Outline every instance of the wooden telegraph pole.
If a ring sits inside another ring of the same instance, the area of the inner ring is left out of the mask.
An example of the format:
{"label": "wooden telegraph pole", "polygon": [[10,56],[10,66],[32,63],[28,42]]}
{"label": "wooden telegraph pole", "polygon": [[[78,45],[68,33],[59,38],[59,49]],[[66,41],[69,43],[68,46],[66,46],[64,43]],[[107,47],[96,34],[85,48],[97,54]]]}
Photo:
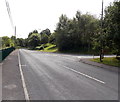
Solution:
{"label": "wooden telegraph pole", "polygon": [[15,35],[14,43],[14,47],[16,45],[16,41],[15,43],[16,39],[16,25],[14,28],[14,37]]}
{"label": "wooden telegraph pole", "polygon": [[103,50],[103,0],[102,1],[102,6],[101,19],[101,33],[100,37],[101,35],[100,39],[101,37],[100,42],[100,62],[102,62],[103,56],[104,55]]}

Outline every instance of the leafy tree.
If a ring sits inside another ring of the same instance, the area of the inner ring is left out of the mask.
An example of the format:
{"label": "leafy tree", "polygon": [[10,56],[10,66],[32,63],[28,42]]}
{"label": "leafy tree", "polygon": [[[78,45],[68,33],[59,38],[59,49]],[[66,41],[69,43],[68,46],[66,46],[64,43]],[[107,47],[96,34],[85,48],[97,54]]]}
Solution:
{"label": "leafy tree", "polygon": [[14,41],[16,40],[16,37],[15,36],[11,36],[11,40]]}
{"label": "leafy tree", "polygon": [[35,30],[31,33],[39,33],[37,32],[39,31]]}
{"label": "leafy tree", "polygon": [[40,43],[43,44],[44,44],[48,43],[48,39],[49,39],[48,35],[44,34],[42,34],[41,37]]}
{"label": "leafy tree", "polygon": [[30,32],[28,36],[29,37],[34,33],[32,32]]}
{"label": "leafy tree", "polygon": [[2,46],[5,47],[10,47],[11,45],[11,39],[7,36],[3,36],[2,39]]}
{"label": "leafy tree", "polygon": [[57,24],[56,33],[56,39],[57,45],[59,49],[60,50],[64,50],[68,49],[69,45],[70,45],[68,41],[69,41],[68,28],[68,22],[69,20],[66,15],[61,15],[61,17],[59,19],[59,23]]}
{"label": "leafy tree", "polygon": [[120,1],[116,1],[114,2],[113,3],[113,4],[107,7],[105,11],[105,21],[104,19],[105,23],[105,29],[104,30],[106,34],[106,42],[110,49],[111,47],[113,51],[114,49],[116,53],[120,53],[120,42],[119,44],[120,40]]}
{"label": "leafy tree", "polygon": [[65,15],[61,15],[60,19],[59,17],[59,22],[56,29],[56,40],[59,50],[74,50],[72,49],[79,50],[83,50],[87,51],[88,49],[88,51],[92,49],[92,39],[93,41],[92,37],[95,35],[96,31],[97,27],[98,29],[98,19],[94,18],[93,16],[89,14],[85,14],[83,15],[78,11],[77,10],[76,17],[72,19],[67,18],[67,16]]}
{"label": "leafy tree", "polygon": [[83,39],[82,37],[83,42],[82,40],[84,46],[88,49],[89,52],[92,47],[92,43],[94,43],[92,41],[94,37],[94,36],[97,32],[97,30],[99,27],[98,21],[99,23],[98,19],[94,18],[93,16],[89,14],[86,14],[82,16],[84,24],[83,22],[84,26],[83,27],[84,32],[83,30]]}
{"label": "leafy tree", "polygon": [[28,43],[29,47],[34,48],[40,44],[40,35],[38,33],[35,33],[31,34],[28,38]]}
{"label": "leafy tree", "polygon": [[25,38],[24,41],[24,47],[28,47],[28,38]]}
{"label": "leafy tree", "polygon": [[21,38],[17,38],[16,41],[17,42],[17,46],[24,47],[25,47],[25,39]]}
{"label": "leafy tree", "polygon": [[44,30],[42,30],[40,34],[43,35],[41,34],[45,34],[49,36],[51,35],[51,34],[50,30],[48,28]]}
{"label": "leafy tree", "polygon": [[49,36],[48,42],[54,44],[56,44],[56,38],[55,37],[56,33],[55,32],[53,33]]}

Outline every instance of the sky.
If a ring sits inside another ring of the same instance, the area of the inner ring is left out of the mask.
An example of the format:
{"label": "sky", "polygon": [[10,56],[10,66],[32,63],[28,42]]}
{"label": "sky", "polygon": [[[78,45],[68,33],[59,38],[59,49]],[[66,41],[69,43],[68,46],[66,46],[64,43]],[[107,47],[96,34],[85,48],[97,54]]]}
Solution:
{"label": "sky", "polygon": [[[51,30],[52,33],[56,28],[57,23],[59,22],[59,18],[61,15],[62,14],[66,14],[68,18],[72,18],[75,17],[76,11],[80,10],[82,14],[89,13],[97,17],[98,18],[100,18],[101,10],[102,6],[101,5],[102,0],[6,0],[9,4],[10,9],[13,22],[13,25],[16,26],[16,36],[20,38],[27,38],[29,33],[36,29],[39,32],[47,28]],[[14,30],[11,24],[7,10],[5,0],[1,0],[0,1],[0,36],[8,36],[10,37],[14,35]],[[112,2],[115,0],[104,0],[104,10],[105,8],[105,7],[109,6],[110,2]]]}

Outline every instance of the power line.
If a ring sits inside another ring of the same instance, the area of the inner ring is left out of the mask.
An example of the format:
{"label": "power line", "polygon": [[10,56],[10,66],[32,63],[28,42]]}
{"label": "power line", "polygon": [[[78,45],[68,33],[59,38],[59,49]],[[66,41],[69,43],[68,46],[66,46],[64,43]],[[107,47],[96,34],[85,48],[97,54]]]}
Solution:
{"label": "power line", "polygon": [[8,1],[5,0],[7,10],[9,18],[10,19],[11,25],[14,31],[14,35],[16,39],[16,26],[14,26],[14,25],[11,13],[10,8]]}
{"label": "power line", "polygon": [[5,0],[7,10],[8,14],[11,24],[12,28],[14,29],[13,19],[12,18],[10,8],[8,1]]}
{"label": "power line", "polygon": [[14,43],[14,47],[15,45],[16,33],[16,26],[14,26],[13,20],[11,14],[10,7],[8,1],[5,0],[7,10],[8,14],[11,24],[12,27],[14,31],[14,37],[15,35]]}

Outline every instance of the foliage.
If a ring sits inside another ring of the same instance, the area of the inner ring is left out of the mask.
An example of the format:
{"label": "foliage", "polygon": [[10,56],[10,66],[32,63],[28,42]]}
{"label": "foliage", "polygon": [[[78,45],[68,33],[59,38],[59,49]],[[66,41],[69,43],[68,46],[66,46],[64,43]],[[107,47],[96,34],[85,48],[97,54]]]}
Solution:
{"label": "foliage", "polygon": [[98,19],[97,19],[91,15],[89,14],[85,14],[83,15],[78,11],[77,10],[76,17],[72,19],[70,19],[65,15],[61,15],[61,18],[60,16],[59,21],[57,25],[56,32],[56,39],[57,45],[60,51],[61,50],[67,50],[78,49],[78,50],[82,49],[88,51],[91,49],[92,49],[92,43],[93,39],[92,39],[98,27]]}
{"label": "foliage", "polygon": [[41,35],[44,34],[49,35],[47,36],[51,35],[51,33],[49,29],[48,28],[46,29],[41,31],[40,35],[41,33]]}
{"label": "foliage", "polygon": [[[75,17],[74,17],[71,19],[67,17],[68,16],[62,14],[59,18],[59,22],[58,22],[55,30],[52,34],[51,32],[48,28],[43,30],[42,30],[39,34],[37,30],[35,30],[29,33],[28,38],[25,39],[21,38],[15,38],[15,36],[13,36],[10,38],[6,36],[2,37],[2,46],[5,47],[15,46],[24,47],[29,47],[33,49],[39,49],[46,50],[46,52],[49,48],[47,45],[50,44],[56,45],[55,48],[58,48],[59,51],[63,51],[68,52],[72,51],[79,52],[90,53],[99,54],[101,46],[103,46],[104,52],[105,53],[111,53],[120,54],[120,43],[119,45],[120,37],[120,1],[115,1],[110,6],[106,7],[104,16],[103,21],[94,17],[94,16],[88,13],[84,14],[83,14],[79,11],[76,12]],[[103,22],[103,27],[101,27],[101,22]],[[50,47],[53,48],[55,47]]]}
{"label": "foliage", "polygon": [[27,39],[19,38],[17,38],[16,41],[17,46],[23,47],[27,47]]}
{"label": "foliage", "polygon": [[37,33],[32,33],[28,38],[28,46],[32,48],[34,48],[40,44],[40,35]]}
{"label": "foliage", "polygon": [[56,33],[54,33],[56,32],[52,33],[49,37],[48,41],[49,43],[56,44],[56,36],[55,38]]}
{"label": "foliage", "polygon": [[[67,51],[76,49],[76,50],[80,51],[91,52],[91,51],[97,54],[97,53],[101,53],[100,52],[101,45],[104,51],[104,53],[116,53],[120,54],[120,43],[119,45],[120,37],[120,1],[115,1],[112,5],[108,6],[105,10],[105,15],[103,21],[100,20],[96,18],[90,14],[86,13],[87,14],[80,14],[82,13],[78,11],[77,10],[76,15],[73,19],[69,19],[66,15],[61,15],[55,31],[56,35],[55,37],[56,39],[56,43],[58,47],[59,50],[62,51],[66,50]],[[101,22],[103,22],[103,27],[101,27]]]}
{"label": "foliage", "polygon": [[14,46],[13,40],[10,40],[12,39],[7,36],[3,36],[2,39],[2,48],[10,47]]}
{"label": "foliage", "polygon": [[[0,51],[0,62],[6,58],[14,49],[15,51],[15,48],[13,47],[8,47],[10,48],[5,48],[1,50]],[[1,53],[2,53],[2,54],[1,55]]]}
{"label": "foliage", "polygon": [[47,44],[43,44],[40,46],[38,46],[34,49],[47,52],[55,52],[59,50],[57,49],[56,45],[48,43]]}
{"label": "foliage", "polygon": [[69,40],[70,42],[68,31],[68,19],[66,15],[61,15],[60,19],[59,17],[59,22],[57,26],[56,33],[56,37],[57,45],[59,49],[60,50],[67,49],[68,46],[70,46]]}
{"label": "foliage", "polygon": [[48,43],[48,39],[49,39],[48,35],[45,34],[41,34],[41,38],[40,43],[43,44],[44,44]]}
{"label": "foliage", "polygon": [[31,33],[39,33],[37,32],[39,31],[35,30]]}
{"label": "foliage", "polygon": [[120,42],[119,44],[120,40],[120,1],[114,1],[116,2],[112,2],[114,3],[112,4],[105,9],[105,20],[104,18],[105,25],[105,29],[104,30],[106,34],[106,43],[108,47],[112,50],[113,50],[117,53],[120,53]]}

